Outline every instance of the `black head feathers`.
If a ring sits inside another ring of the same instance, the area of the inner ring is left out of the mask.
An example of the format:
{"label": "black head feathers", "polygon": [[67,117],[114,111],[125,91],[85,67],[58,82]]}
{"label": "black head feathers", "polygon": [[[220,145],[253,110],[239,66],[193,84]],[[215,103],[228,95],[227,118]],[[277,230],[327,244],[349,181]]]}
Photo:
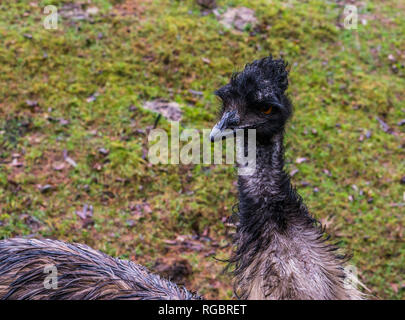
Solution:
{"label": "black head feathers", "polygon": [[243,97],[249,104],[249,100],[261,100],[271,96],[276,98],[283,94],[288,87],[288,72],[286,68],[288,64],[281,59],[274,59],[270,56],[259,60],[256,60],[251,63],[246,65],[244,71],[233,74],[229,83],[215,92],[224,102],[230,98]]}
{"label": "black head feathers", "polygon": [[281,59],[274,59],[271,57],[266,57],[246,65],[243,71],[232,75],[230,82],[215,92],[222,100],[221,120],[218,124],[221,130],[226,129],[256,129],[256,134],[260,142],[269,142],[276,133],[283,131],[286,123],[292,114],[292,105],[285,92],[288,87],[288,77],[287,64]]}

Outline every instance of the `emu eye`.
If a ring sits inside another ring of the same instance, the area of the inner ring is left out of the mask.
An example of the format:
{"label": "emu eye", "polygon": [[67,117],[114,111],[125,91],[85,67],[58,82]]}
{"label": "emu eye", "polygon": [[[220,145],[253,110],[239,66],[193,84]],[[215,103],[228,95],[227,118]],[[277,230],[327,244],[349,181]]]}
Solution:
{"label": "emu eye", "polygon": [[262,113],[263,112],[265,114],[270,114],[272,111],[272,106],[266,106],[264,107],[263,107],[260,109]]}

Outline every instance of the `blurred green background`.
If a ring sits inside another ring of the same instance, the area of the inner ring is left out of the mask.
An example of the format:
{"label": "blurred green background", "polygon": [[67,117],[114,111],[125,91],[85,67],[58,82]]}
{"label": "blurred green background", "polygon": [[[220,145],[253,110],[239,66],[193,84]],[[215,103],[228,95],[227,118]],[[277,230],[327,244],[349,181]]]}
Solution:
{"label": "blurred green background", "polygon": [[[326,225],[327,230],[346,252],[351,253],[361,281],[378,297],[384,299],[403,299],[405,295],[404,195],[405,41],[404,1],[235,1],[217,1],[216,15],[193,1],[142,1],[138,0],[40,1],[1,1],[0,11],[0,238],[22,235],[52,238],[85,243],[111,255],[134,260],[210,298],[232,298],[231,276],[220,273],[226,264],[213,258],[226,259],[231,251],[230,238],[235,229],[227,220],[236,201],[235,172],[230,165],[150,165],[145,157],[148,149],[147,133],[157,115],[141,107],[146,101],[162,98],[179,103],[183,113],[182,128],[210,128],[215,121],[219,104],[212,92],[227,82],[232,72],[239,70],[248,62],[271,54],[284,57],[291,66],[289,94],[295,106],[295,115],[289,126],[286,142],[288,170],[293,174],[293,181],[313,214]],[[253,9],[258,23],[246,25],[240,30],[223,26],[216,17],[230,8],[242,6]],[[44,7],[50,4],[57,6],[59,14],[58,30],[44,29]],[[359,16],[357,29],[344,29],[344,4],[356,4]],[[157,127],[170,130],[168,121],[162,118]]]}

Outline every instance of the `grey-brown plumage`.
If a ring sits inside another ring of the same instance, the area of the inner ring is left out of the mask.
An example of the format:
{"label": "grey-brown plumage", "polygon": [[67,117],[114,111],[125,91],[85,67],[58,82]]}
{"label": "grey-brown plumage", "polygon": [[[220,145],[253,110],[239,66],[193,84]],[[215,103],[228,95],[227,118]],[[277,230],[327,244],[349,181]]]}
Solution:
{"label": "grey-brown plumage", "polygon": [[[106,299],[163,300],[168,299],[173,300],[200,299],[200,297],[171,282],[151,273],[144,267],[129,261],[114,258],[81,244],[71,244],[55,240],[43,240],[14,238],[0,241],[0,299],[18,299],[83,300]],[[57,288],[52,288],[51,284],[56,282],[47,281],[47,277],[52,276],[50,267],[55,267]]]}

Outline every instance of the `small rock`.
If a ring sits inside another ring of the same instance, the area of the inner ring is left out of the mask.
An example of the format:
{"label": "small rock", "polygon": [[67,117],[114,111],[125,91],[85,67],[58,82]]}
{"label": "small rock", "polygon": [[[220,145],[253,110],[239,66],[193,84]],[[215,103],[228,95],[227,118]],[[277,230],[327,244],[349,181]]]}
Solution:
{"label": "small rock", "polygon": [[234,28],[240,31],[244,31],[248,27],[254,28],[258,23],[254,10],[244,7],[239,7],[235,8],[229,8],[225,13],[220,16],[220,23],[224,25],[225,27],[230,28]]}

